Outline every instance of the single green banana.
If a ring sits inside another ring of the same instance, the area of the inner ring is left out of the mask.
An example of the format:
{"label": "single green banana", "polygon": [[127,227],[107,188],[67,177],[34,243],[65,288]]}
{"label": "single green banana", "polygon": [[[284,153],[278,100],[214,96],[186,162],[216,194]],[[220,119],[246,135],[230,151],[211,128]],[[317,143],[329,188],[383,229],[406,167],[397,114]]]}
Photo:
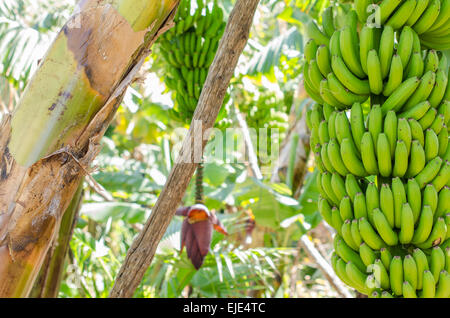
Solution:
{"label": "single green banana", "polygon": [[362,242],[359,247],[359,254],[362,260],[366,267],[370,265],[374,264],[376,258],[376,254],[374,252],[366,243]]}
{"label": "single green banana", "polygon": [[347,262],[346,268],[346,272],[348,277],[351,281],[357,290],[365,294],[369,294],[370,293],[370,289],[366,287],[366,285],[367,275],[354,264],[351,262]]}
{"label": "single green banana", "polygon": [[412,119],[414,118],[409,118],[408,121],[409,124],[411,129],[411,134],[412,140],[416,140],[419,141],[420,144],[423,148],[425,145],[425,138],[424,133],[422,129],[422,127],[417,120]]}
{"label": "single green banana", "polygon": [[383,130],[383,116],[380,105],[375,104],[377,105],[373,105],[369,113],[368,118],[367,127],[368,125],[368,130],[371,134],[374,145],[375,151],[377,151],[377,143],[378,137]]}
{"label": "single green banana", "polygon": [[439,281],[440,271],[444,270],[445,266],[445,255],[443,251],[439,246],[434,246],[431,251],[431,255],[430,270],[437,284]]}
{"label": "single green banana", "polygon": [[334,207],[332,209],[332,225],[339,235],[342,236],[342,232],[341,231],[343,223],[343,221],[341,218],[338,208]]}
{"label": "single green banana", "polygon": [[402,260],[400,256],[394,256],[392,259],[389,269],[390,279],[390,285],[391,289],[395,295],[400,296],[403,294],[403,264]]}
{"label": "single green banana", "polygon": [[360,219],[359,220],[359,228],[361,236],[364,242],[371,248],[375,250],[379,250],[383,247],[387,247],[385,243],[370,224],[367,219],[363,218],[362,218]]}
{"label": "single green banana", "polygon": [[392,260],[392,255],[388,248],[381,248],[380,251],[380,258],[385,268],[388,270],[390,266],[390,264]]}
{"label": "single green banana", "polygon": [[318,66],[319,69],[324,78],[329,73],[332,71],[331,66],[331,59],[330,55],[329,50],[325,45],[320,45],[317,50],[315,59],[316,59]]}
{"label": "single green banana", "polygon": [[390,152],[390,148],[389,141],[386,135],[387,134],[382,133],[378,135],[377,146],[377,153],[378,165],[379,173],[384,177],[388,177],[391,175],[392,171],[392,164]]}
{"label": "single green banana", "polygon": [[342,259],[338,257],[335,267],[335,271],[339,278],[346,284],[354,288],[353,283],[348,276],[346,272],[346,264]]}
{"label": "single green banana", "polygon": [[383,81],[380,61],[376,50],[372,49],[368,52],[367,61],[367,66],[370,92],[376,95],[380,95],[383,90]]}
{"label": "single green banana", "polygon": [[399,111],[405,103],[414,92],[417,88],[421,81],[418,77],[413,77],[406,80],[399,85],[386,100],[383,104],[382,107],[383,114],[386,114],[390,110]]}
{"label": "single green banana", "polygon": [[444,115],[438,114],[440,115],[437,115],[430,127],[436,134],[439,134],[442,130],[445,125],[444,123],[445,119]]}
{"label": "single green banana", "polygon": [[328,129],[328,125],[326,121],[324,119],[320,124],[318,128],[318,134],[321,145],[328,143],[329,139]]}
{"label": "single green banana", "polygon": [[322,25],[326,35],[329,37],[331,37],[335,31],[334,20],[332,6],[328,6],[324,11],[322,15]]}
{"label": "single green banana", "polygon": [[426,130],[425,135],[425,152],[426,160],[427,162],[432,160],[433,159],[438,155],[439,151],[439,140],[437,134],[430,128]]}
{"label": "single green banana", "polygon": [[347,175],[349,172],[345,165],[343,161],[340,153],[340,149],[339,145],[335,139],[330,139],[330,141],[327,148],[328,152],[328,156],[334,168],[337,172],[343,176]]}
{"label": "single green banana", "polygon": [[438,203],[438,192],[434,186],[433,184],[428,184],[423,191],[423,206],[429,206],[431,209],[433,215],[436,211]]}
{"label": "single green banana", "polygon": [[450,296],[450,275],[447,271],[443,270],[440,274],[439,283],[436,290],[435,298],[449,298]]}
{"label": "single green banana", "polygon": [[325,172],[321,174],[321,183],[322,187],[326,194],[329,199],[336,205],[340,204],[339,203],[339,201],[334,192],[331,185],[331,173],[327,172]]}
{"label": "single green banana", "polygon": [[340,46],[340,30],[336,30],[333,34],[330,39],[329,45],[331,56],[335,56],[333,55],[339,56],[343,56],[341,55]]}
{"label": "single green banana", "polygon": [[353,35],[356,30],[352,30],[351,26],[346,26],[341,30],[339,40],[340,38],[340,50],[343,59],[345,63],[348,67],[354,74],[360,78],[364,78],[365,74],[362,68],[361,63],[359,56],[359,51],[357,48],[357,43],[353,40],[355,40]]}
{"label": "single green banana", "polygon": [[406,185],[407,200],[412,211],[413,215],[414,224],[418,221],[422,207],[422,198],[419,184],[417,183],[416,179],[412,178],[410,179],[409,179]]}
{"label": "single green banana", "polygon": [[422,243],[418,244],[415,245],[418,247],[424,249],[428,249],[432,247],[437,246],[444,242],[445,237],[446,239],[447,227],[444,218],[440,217],[439,217],[435,223],[432,230],[430,235],[426,241]]}
{"label": "single green banana", "polygon": [[420,52],[413,52],[407,67],[405,68],[404,72],[404,76],[405,78],[416,77],[422,77],[422,76],[424,72],[424,62],[422,58],[422,53]]}
{"label": "single green banana", "polygon": [[350,140],[353,140],[352,135],[350,124],[350,123],[345,112],[343,110],[342,112],[338,112],[335,119],[335,124],[336,136],[338,143],[342,143],[343,139],[346,138]]}
{"label": "single green banana", "polygon": [[373,219],[373,210],[377,208],[380,208],[379,196],[379,192],[377,187],[374,183],[370,182],[366,190],[366,207],[368,216],[368,220],[369,220],[371,224],[374,224]]}
{"label": "single green banana", "polygon": [[318,91],[320,90],[320,83],[324,78],[321,73],[319,69],[318,65],[315,59],[314,59],[309,62],[308,73],[308,74],[310,81],[310,82],[314,88],[315,89]]}
{"label": "single green banana", "polygon": [[348,138],[344,138],[341,143],[340,148],[341,158],[345,158],[344,163],[346,167],[350,173],[360,177],[366,177],[367,173],[362,162],[358,157],[357,150],[352,141]]}
{"label": "single green banana", "polygon": [[367,26],[369,25],[364,25],[361,29],[360,33],[359,48],[359,54],[362,68],[365,74],[370,74],[368,73],[367,62],[368,52],[373,49],[375,45],[374,40],[375,29],[372,27]]}
{"label": "single green banana", "polygon": [[413,244],[417,244],[425,242],[428,238],[431,232],[433,225],[433,212],[430,207],[431,206],[425,205],[422,210],[420,216],[418,223],[418,225],[415,231],[413,236],[412,241]]}
{"label": "single green banana", "polygon": [[427,270],[429,270],[429,266],[427,258],[425,254],[421,249],[417,248],[416,247],[413,251],[413,257],[417,267],[418,276],[417,279],[417,289],[420,290],[423,288],[423,277],[422,273]]}
{"label": "single green banana", "polygon": [[393,246],[398,244],[398,238],[397,234],[391,227],[388,220],[380,209],[374,209],[373,212],[373,216],[376,230],[385,243],[390,246]]}
{"label": "single green banana", "polygon": [[443,99],[446,91],[448,80],[448,78],[445,71],[441,69],[438,69],[436,73],[436,83],[428,99],[432,107],[437,108]]}
{"label": "single green banana", "polygon": [[360,192],[356,194],[354,200],[354,215],[356,219],[360,219],[362,217],[368,218],[366,217],[368,217],[366,205],[366,199],[365,195],[361,192]]}
{"label": "single green banana", "polygon": [[335,98],[333,94],[332,94],[328,84],[328,80],[324,79],[323,79],[320,84],[320,88],[319,92],[321,99],[325,102],[329,104],[338,109],[345,109],[347,106],[343,104]]}
{"label": "single green banana", "polygon": [[365,133],[364,116],[362,108],[360,103],[354,103],[351,109],[350,122],[350,124],[351,130],[354,142],[356,147],[359,152],[360,154],[361,152],[361,145],[363,134]]}
{"label": "single green banana", "polygon": [[369,15],[367,10],[369,5],[373,2],[370,0],[355,0],[354,3],[354,7],[358,17],[359,22],[363,24],[367,22],[367,19]]}
{"label": "single green banana", "polygon": [[436,76],[433,71],[427,71],[421,79],[421,82],[417,88],[417,89],[411,96],[407,102],[402,109],[404,111],[410,110],[419,103],[427,100],[431,93],[435,84]]}
{"label": "single green banana", "polygon": [[331,162],[328,157],[328,143],[324,143],[323,145],[322,143],[321,149],[320,156],[324,165],[326,170],[331,173],[335,172],[335,170],[332,165]]}
{"label": "single green banana", "polygon": [[444,216],[450,209],[450,189],[448,186],[444,186],[439,192],[438,201],[438,205],[435,214],[434,221],[436,221],[438,217],[444,217]]}
{"label": "single green banana", "polygon": [[353,219],[353,214],[352,205],[350,200],[348,196],[344,196],[346,197],[343,197],[341,201],[340,200],[339,208],[341,219],[344,221]]}
{"label": "single green banana", "polygon": [[409,203],[405,203],[402,208],[401,222],[401,226],[399,234],[399,240],[401,244],[407,244],[411,242],[414,232],[414,217],[413,212]]}
{"label": "single green banana", "polygon": [[425,60],[425,67],[424,71],[426,72],[430,71],[435,72],[437,71],[439,62],[439,58],[436,50],[430,49],[432,50],[427,51],[427,54]]}
{"label": "single green banana", "polygon": [[353,242],[358,246],[358,250],[362,242],[362,238],[359,232],[359,227],[357,219],[355,219],[351,221],[350,230],[351,236],[353,240]]}
{"label": "single green banana", "polygon": [[324,117],[326,121],[328,121],[331,115],[334,111],[334,108],[330,105],[325,103],[324,105],[323,103],[323,109],[322,107]]}
{"label": "single green banana", "polygon": [[443,161],[440,157],[435,157],[434,159],[428,162],[424,168],[415,178],[421,189],[435,178],[439,172],[442,165]]}
{"label": "single green banana", "polygon": [[328,130],[330,139],[335,139],[337,138],[336,134],[336,130],[335,125],[337,113],[335,110],[334,112],[332,112],[327,120],[328,120]]}
{"label": "single green banana", "polygon": [[[388,69],[389,75],[387,83],[384,85],[383,94],[383,95],[387,97],[391,95],[400,85],[402,83],[403,77],[403,67],[401,59],[399,55],[395,53],[392,57],[391,62]],[[383,69],[383,63],[382,65],[382,71]],[[382,54],[381,51],[380,54]]]}
{"label": "single green banana", "polygon": [[425,100],[416,104],[416,105],[409,108],[409,107],[405,106],[406,110],[399,115],[400,118],[404,118],[409,119],[411,118],[417,121],[421,119],[424,116],[431,106],[429,102],[430,101]]}
{"label": "single green banana", "polygon": [[393,193],[389,185],[390,184],[382,184],[380,192],[380,208],[387,220],[391,228],[394,228],[395,224],[395,220],[394,201]]}
{"label": "single green banana", "polygon": [[342,237],[347,245],[352,249],[356,251],[359,251],[359,247],[355,242],[353,239],[351,229],[351,220],[349,219],[347,219],[342,226],[341,230],[342,236]]}
{"label": "single green banana", "polygon": [[406,298],[417,298],[416,290],[414,288],[408,281],[404,281],[402,287],[403,297]]}
{"label": "single green banana", "polygon": [[405,118],[399,118],[398,121],[398,126],[397,124],[398,129],[397,132],[398,140],[402,140],[405,144],[407,151],[408,155],[410,154],[411,150],[412,139],[412,135],[410,126],[408,122]]}
{"label": "single green banana", "polygon": [[361,142],[361,151],[362,161],[365,169],[368,173],[370,175],[377,175],[379,171],[377,161],[374,143],[370,132],[365,132],[363,135]]}
{"label": "single green banana", "polygon": [[442,165],[437,175],[433,180],[431,183],[436,190],[436,191],[440,191],[445,185],[448,185],[450,178],[450,163],[447,159]]}
{"label": "single green banana", "polygon": [[355,103],[363,103],[368,99],[368,95],[358,95],[353,93],[344,86],[337,78],[334,73],[328,73],[327,78],[330,91],[331,89],[331,94],[342,104],[349,106],[353,105]]}
{"label": "single green banana", "polygon": [[390,26],[386,25],[383,29],[380,40],[379,54],[378,52],[381,68],[382,78],[385,79],[388,75],[392,64],[392,60],[394,51],[394,29]]}
{"label": "single green banana", "polygon": [[403,177],[405,174],[407,170],[408,166],[408,151],[404,141],[402,140],[398,140],[395,152],[394,164],[393,168],[392,173],[394,177]]}
{"label": "single green banana", "polygon": [[402,65],[406,68],[410,59],[412,53],[414,38],[413,32],[415,32],[409,26],[405,26],[401,31],[397,49],[397,53],[400,57],[402,61]]}
{"label": "single green banana", "polygon": [[361,187],[359,186],[358,182],[353,174],[348,174],[345,179],[345,186],[346,192],[350,198],[351,202],[354,203],[354,199],[357,193],[361,193],[362,191]]}
{"label": "single green banana", "polygon": [[328,46],[329,44],[329,37],[326,36],[320,29],[314,20],[309,20],[311,21],[307,23],[306,28],[306,32],[309,38],[314,40],[317,45],[324,45]]}
{"label": "single green banana", "polygon": [[331,207],[328,202],[325,198],[320,197],[318,201],[318,209],[321,215],[326,222],[331,226],[332,226],[332,218]]}
{"label": "single green banana", "polygon": [[436,282],[433,275],[430,270],[425,270],[424,272],[423,270],[422,280],[423,282],[422,287],[421,298],[435,298],[436,290]]}
{"label": "single green banana", "polygon": [[392,179],[392,190],[394,201],[394,223],[396,228],[400,228],[401,226],[401,216],[403,204],[407,202],[406,200],[407,200],[405,188],[401,179],[397,177]]}
{"label": "single green banana", "polygon": [[387,137],[389,141],[391,158],[394,159],[395,151],[397,144],[397,139],[398,121],[397,117],[394,111],[388,111],[384,119],[384,128],[383,130]]}
{"label": "single green banana", "polygon": [[418,276],[418,269],[415,261],[413,257],[414,256],[407,254],[409,255],[406,255],[403,261],[403,266],[404,280],[408,282],[411,286],[413,290],[416,290],[417,286]]}
{"label": "single green banana", "polygon": [[381,260],[382,259],[376,259],[374,263],[374,275],[379,285],[382,289],[386,290],[390,289],[390,280],[389,275],[387,270],[389,267],[386,268]]}
{"label": "single green banana", "polygon": [[343,86],[352,92],[356,94],[363,95],[369,94],[370,92],[369,82],[366,80],[361,80],[350,71],[340,56],[334,55],[331,59],[331,67],[334,73]]}
{"label": "single green banana", "polygon": [[436,117],[437,111],[435,108],[431,107],[423,117],[419,120],[419,124],[421,125],[423,130],[425,130],[429,128],[433,123]]}

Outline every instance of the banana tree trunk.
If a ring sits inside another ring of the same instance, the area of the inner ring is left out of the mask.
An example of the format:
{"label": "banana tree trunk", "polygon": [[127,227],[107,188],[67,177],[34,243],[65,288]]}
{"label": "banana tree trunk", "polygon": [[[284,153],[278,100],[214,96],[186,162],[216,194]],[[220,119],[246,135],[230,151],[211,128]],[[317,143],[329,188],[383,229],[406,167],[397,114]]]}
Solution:
{"label": "banana tree trunk", "polygon": [[27,87],[14,113],[0,122],[0,297],[27,297],[47,252],[58,232],[62,218],[83,176],[88,174],[90,164],[99,152],[99,142],[121,102],[123,95],[150,51],[151,46],[160,34],[169,28],[179,0],[81,0],[75,13],[56,38]]}
{"label": "banana tree trunk", "polygon": [[42,265],[33,287],[29,295],[32,298],[56,298],[59,292],[61,282],[64,272],[64,267],[67,254],[74,229],[76,225],[79,211],[80,210],[83,196],[83,180],[82,180],[68,208],[64,213],[61,223],[58,235],[47,253],[45,260]]}

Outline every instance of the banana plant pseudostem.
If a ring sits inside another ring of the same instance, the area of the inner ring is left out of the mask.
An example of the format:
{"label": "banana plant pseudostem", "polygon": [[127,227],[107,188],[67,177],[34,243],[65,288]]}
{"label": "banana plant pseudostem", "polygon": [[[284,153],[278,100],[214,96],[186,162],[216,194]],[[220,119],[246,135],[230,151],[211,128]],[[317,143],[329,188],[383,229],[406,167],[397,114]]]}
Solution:
{"label": "banana plant pseudostem", "polygon": [[125,92],[158,36],[170,27],[179,0],[81,0],[75,13],[57,36],[27,87],[14,113],[10,116],[6,116],[0,124],[0,297],[27,297],[31,289],[49,248],[57,235],[63,215],[78,187],[80,180],[88,173],[89,167],[99,150],[99,142],[115,113]]}

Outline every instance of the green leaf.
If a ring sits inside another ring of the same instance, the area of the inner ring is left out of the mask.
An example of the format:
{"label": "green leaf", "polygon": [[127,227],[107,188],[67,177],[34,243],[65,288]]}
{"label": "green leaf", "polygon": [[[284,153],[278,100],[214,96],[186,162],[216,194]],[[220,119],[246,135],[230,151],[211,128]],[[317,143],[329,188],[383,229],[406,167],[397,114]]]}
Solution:
{"label": "green leaf", "polygon": [[87,216],[95,221],[101,223],[105,223],[110,217],[114,220],[122,220],[127,223],[144,223],[149,214],[150,210],[144,208],[137,204],[132,203],[114,202],[104,202],[102,203],[85,203],[82,207],[80,213]]}

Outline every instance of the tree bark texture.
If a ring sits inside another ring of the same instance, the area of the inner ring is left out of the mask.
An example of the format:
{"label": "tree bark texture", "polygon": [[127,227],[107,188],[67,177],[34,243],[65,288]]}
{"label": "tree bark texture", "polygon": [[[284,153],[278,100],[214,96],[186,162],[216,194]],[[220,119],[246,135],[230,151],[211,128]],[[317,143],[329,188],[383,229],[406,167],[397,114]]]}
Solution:
{"label": "tree bark texture", "polygon": [[153,258],[158,245],[177,209],[198,164],[201,160],[204,147],[208,139],[210,131],[214,124],[223,101],[228,86],[239,58],[247,42],[253,19],[259,0],[237,0],[228,22],[226,29],[211,67],[200,97],[189,132],[181,148],[178,161],[174,166],[150,216],[143,230],[134,241],[118,274],[113,288],[109,297],[132,297],[143,277]]}
{"label": "tree bark texture", "polygon": [[83,176],[88,174],[90,165],[100,150],[100,141],[121,102],[123,95],[150,51],[151,46],[160,34],[169,28],[179,0],[82,0],[75,13],[56,38],[27,87],[14,113],[5,117],[0,124],[0,297],[27,297],[49,248],[58,232],[62,218]]}

